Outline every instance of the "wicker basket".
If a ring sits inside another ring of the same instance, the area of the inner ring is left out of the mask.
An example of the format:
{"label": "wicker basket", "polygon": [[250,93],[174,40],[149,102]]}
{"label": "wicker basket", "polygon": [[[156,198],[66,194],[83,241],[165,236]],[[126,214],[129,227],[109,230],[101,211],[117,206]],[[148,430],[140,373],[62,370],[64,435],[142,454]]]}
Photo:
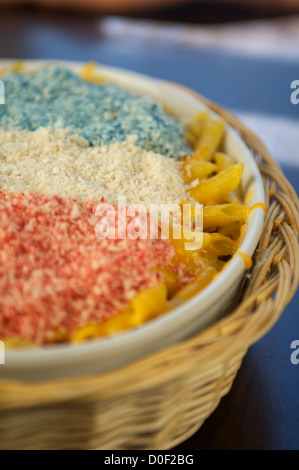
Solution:
{"label": "wicker basket", "polygon": [[239,132],[245,142],[253,152],[262,174],[269,209],[262,237],[254,258],[254,265],[244,285],[242,300],[234,312],[195,337],[160,351],[119,370],[97,376],[32,383],[5,381],[0,382],[0,449],[168,449],[180,443],[193,434],[216,408],[220,400],[231,388],[234,378],[249,347],[266,333],[276,322],[295,293],[299,282],[299,203],[296,193],[262,143],[254,134],[241,124],[234,115],[201,97],[195,96],[222,116]]}

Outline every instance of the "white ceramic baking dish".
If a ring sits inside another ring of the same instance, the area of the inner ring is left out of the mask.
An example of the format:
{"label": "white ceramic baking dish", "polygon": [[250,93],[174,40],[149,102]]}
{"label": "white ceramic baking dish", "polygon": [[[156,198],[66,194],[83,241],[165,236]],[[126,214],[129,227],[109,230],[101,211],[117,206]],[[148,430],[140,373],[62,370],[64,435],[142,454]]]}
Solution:
{"label": "white ceramic baking dish", "polygon": [[[181,306],[158,318],[136,329],[125,332],[117,336],[105,338],[78,345],[55,345],[37,349],[6,350],[5,365],[0,365],[0,377],[33,380],[66,376],[98,373],[114,369],[151,353],[170,344],[190,337],[214,322],[227,312],[238,296],[238,291],[245,272],[243,258],[235,256],[225,269],[208,287]],[[186,124],[194,114],[205,107],[200,100],[175,85],[125,70],[108,67],[99,66],[97,72],[135,93],[148,96],[168,106],[177,118]],[[236,132],[228,125],[222,149],[237,162],[244,162],[245,168],[242,183],[245,196],[252,191],[251,204],[266,202],[261,175],[250,151]],[[252,212],[248,220],[246,232],[240,247],[239,251],[252,256],[256,248],[262,232],[265,213],[259,208]],[[40,61],[24,61],[25,69],[34,70],[50,62]],[[55,62],[68,67],[77,72],[81,72],[83,63]],[[14,60],[0,60],[0,68],[10,65]]]}

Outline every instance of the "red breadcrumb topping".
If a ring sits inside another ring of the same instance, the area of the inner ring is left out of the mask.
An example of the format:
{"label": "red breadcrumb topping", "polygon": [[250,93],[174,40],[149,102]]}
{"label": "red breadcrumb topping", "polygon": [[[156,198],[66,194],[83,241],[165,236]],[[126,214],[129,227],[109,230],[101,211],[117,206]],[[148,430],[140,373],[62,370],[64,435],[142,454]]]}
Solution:
{"label": "red breadcrumb topping", "polygon": [[157,281],[157,275],[152,272],[156,266],[168,266],[174,255],[174,249],[169,240],[152,239],[99,240],[94,233],[98,218],[94,216],[96,204],[90,201],[80,205],[75,199],[32,193],[18,193],[0,192],[0,338],[17,337],[42,345],[57,330],[67,333],[69,338],[75,330],[87,324],[100,322],[114,315],[125,308],[130,300],[143,288],[154,285]]}

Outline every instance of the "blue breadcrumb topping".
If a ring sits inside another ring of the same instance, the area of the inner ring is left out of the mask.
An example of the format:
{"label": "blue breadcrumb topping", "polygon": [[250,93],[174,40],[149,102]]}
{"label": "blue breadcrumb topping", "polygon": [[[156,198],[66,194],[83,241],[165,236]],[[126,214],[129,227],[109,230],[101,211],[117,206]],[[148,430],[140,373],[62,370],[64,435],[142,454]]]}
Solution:
{"label": "blue breadcrumb topping", "polygon": [[0,107],[0,125],[34,131],[40,127],[67,128],[71,134],[79,135],[87,140],[91,146],[102,146],[110,143],[124,141],[130,135],[137,135],[136,144],[146,150],[151,150],[166,156],[177,158],[191,153],[190,145],[184,140],[184,130],[182,125],[171,116],[165,112],[161,105],[155,102],[151,98],[136,96],[115,84],[109,83],[97,84],[86,81],[68,69],[60,67],[49,65],[32,74],[22,73],[8,73],[3,79],[5,86],[6,103]]}

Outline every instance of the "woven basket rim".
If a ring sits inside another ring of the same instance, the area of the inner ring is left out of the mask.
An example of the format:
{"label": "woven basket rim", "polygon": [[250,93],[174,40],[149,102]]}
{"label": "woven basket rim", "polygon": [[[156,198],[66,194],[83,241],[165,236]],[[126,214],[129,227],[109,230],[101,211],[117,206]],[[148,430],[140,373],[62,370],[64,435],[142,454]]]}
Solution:
{"label": "woven basket rim", "polygon": [[[208,373],[211,368],[216,367],[220,357],[223,364],[238,356],[242,350],[246,350],[272,328],[295,293],[299,284],[299,202],[297,194],[261,140],[238,119],[234,114],[185,87],[174,84],[198,99],[206,106],[224,118],[239,134],[248,147],[253,151],[264,180],[265,190],[275,198],[274,202],[269,200],[270,209],[265,222],[265,228],[260,245],[265,245],[268,250],[266,258],[260,246],[256,251],[255,262],[252,276],[247,281],[246,290],[242,300],[235,310],[222,319],[191,338],[169,346],[112,371],[93,375],[28,382],[8,379],[0,379],[0,409],[24,407],[33,405],[38,406],[45,404],[61,403],[65,401],[83,399],[91,402],[94,396],[104,399],[156,388],[166,381],[175,381],[191,372],[195,364],[204,373]],[[275,226],[280,220],[279,233],[281,238],[273,237]],[[270,188],[268,178],[277,183],[277,188]],[[278,274],[268,275],[273,266],[277,267]],[[192,349],[192,361],[189,355]],[[269,226],[274,229],[269,233]]]}

